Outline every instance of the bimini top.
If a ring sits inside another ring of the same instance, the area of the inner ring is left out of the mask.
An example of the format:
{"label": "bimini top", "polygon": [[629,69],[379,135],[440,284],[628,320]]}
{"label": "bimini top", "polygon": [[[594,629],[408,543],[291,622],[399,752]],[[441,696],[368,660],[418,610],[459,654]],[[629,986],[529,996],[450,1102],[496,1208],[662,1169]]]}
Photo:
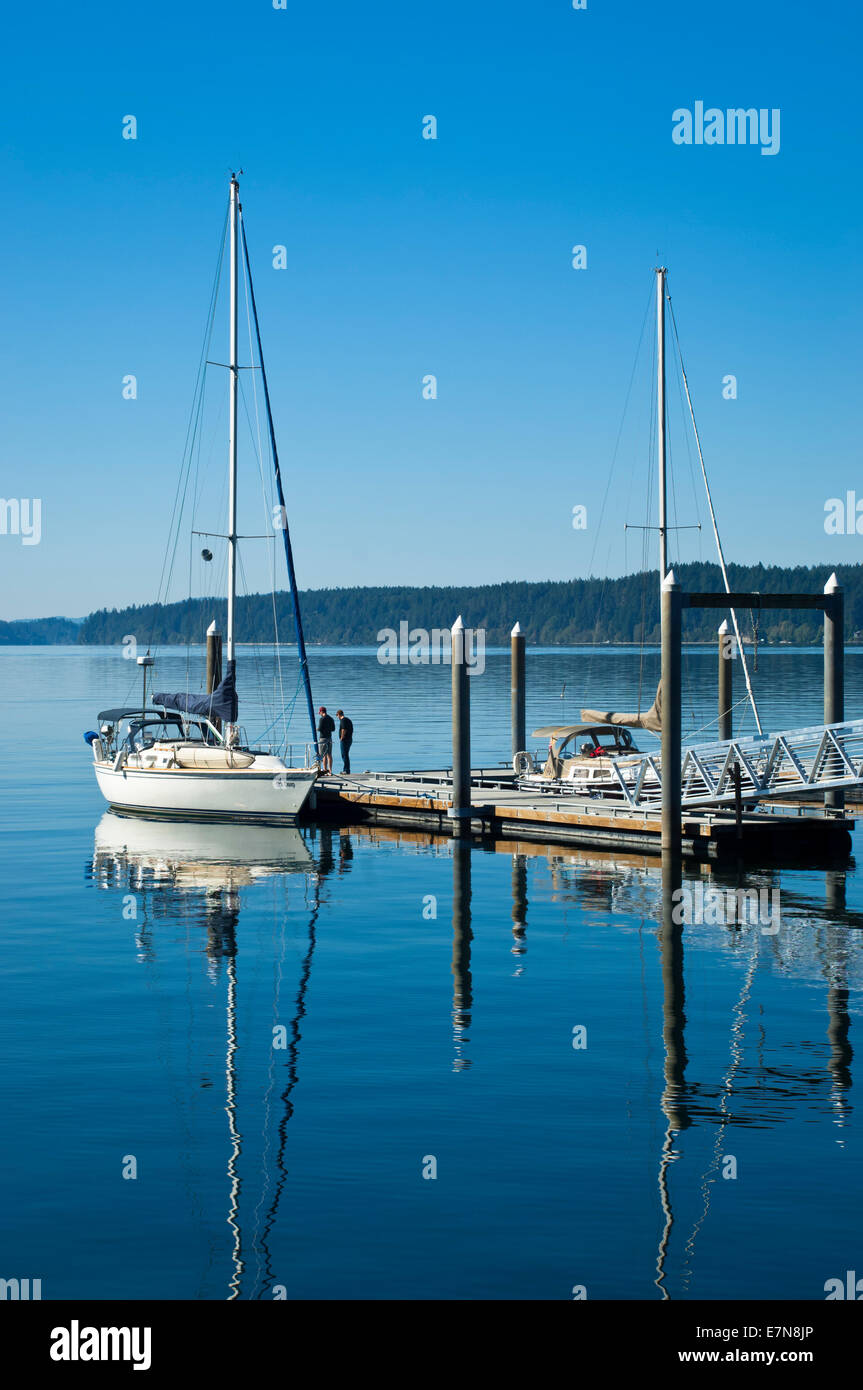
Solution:
{"label": "bimini top", "polygon": [[568,738],[574,735],[583,734],[595,731],[600,732],[619,732],[618,728],[613,725],[600,723],[582,724],[566,726],[544,726],[533,731],[531,737],[550,736],[558,740]]}
{"label": "bimini top", "polygon": [[165,713],[164,708],[155,709],[150,707],[142,711],[141,704],[136,706],[110,709],[99,713],[97,719],[103,722],[115,723],[125,718],[142,716],[160,719],[164,719]]}

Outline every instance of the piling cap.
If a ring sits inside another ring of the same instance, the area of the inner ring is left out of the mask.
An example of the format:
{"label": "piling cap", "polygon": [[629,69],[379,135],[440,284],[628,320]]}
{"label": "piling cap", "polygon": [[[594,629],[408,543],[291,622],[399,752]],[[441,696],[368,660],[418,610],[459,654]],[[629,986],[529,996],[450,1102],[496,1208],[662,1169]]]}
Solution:
{"label": "piling cap", "polygon": [[834,570],[824,587],[824,594],[840,591],[841,587]]}
{"label": "piling cap", "polygon": [[719,635],[723,635],[727,633],[729,629],[728,621],[724,619],[718,630]]}
{"label": "piling cap", "polygon": [[662,586],[663,590],[679,587],[674,572],[671,568],[663,581]]}
{"label": "piling cap", "polygon": [[462,631],[464,629],[464,625],[463,620],[461,615],[459,615],[456,620],[452,627],[451,631],[454,633],[458,631]]}
{"label": "piling cap", "polygon": [[216,620],[214,619],[209,626],[207,630],[207,636],[214,635],[218,632],[217,631]]}
{"label": "piling cap", "polygon": [[511,635],[513,637],[522,635],[522,630],[518,621],[514,626],[511,631]]}

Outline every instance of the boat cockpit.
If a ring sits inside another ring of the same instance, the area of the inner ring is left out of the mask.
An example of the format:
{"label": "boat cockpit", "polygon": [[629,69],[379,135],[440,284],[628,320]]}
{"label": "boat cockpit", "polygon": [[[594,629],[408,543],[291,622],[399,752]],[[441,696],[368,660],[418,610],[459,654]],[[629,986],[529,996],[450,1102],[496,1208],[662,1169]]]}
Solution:
{"label": "boat cockpit", "polygon": [[156,744],[169,743],[197,744],[203,746],[224,746],[226,739],[214,723],[202,716],[192,716],[180,711],[149,709],[142,710],[140,706],[134,709],[125,708],[103,711],[98,715],[99,733],[89,732],[85,737],[93,748],[95,758],[110,759],[122,750],[129,754],[140,753],[153,748]]}
{"label": "boat cockpit", "polygon": [[640,754],[629,729],[622,725],[591,725],[547,726],[533,731],[533,737],[547,736],[549,740],[548,756],[542,769],[542,776],[556,780],[570,778],[573,773],[594,765],[592,760],[625,757]]}

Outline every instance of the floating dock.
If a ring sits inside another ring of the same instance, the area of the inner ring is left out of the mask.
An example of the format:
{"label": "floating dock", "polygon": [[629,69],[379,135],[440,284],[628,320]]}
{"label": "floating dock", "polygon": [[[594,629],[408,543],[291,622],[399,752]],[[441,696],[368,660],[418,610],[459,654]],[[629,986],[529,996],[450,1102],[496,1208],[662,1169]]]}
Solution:
{"label": "floating dock", "polygon": [[[503,766],[473,769],[470,774],[470,817],[461,817],[461,826],[470,825],[470,834],[493,839],[515,839],[579,845],[660,856],[661,852],[661,811],[639,810],[589,797],[518,791],[512,770]],[[850,854],[853,819],[842,813],[827,813],[821,805],[785,803],[781,808],[746,810],[737,824],[733,811],[709,809],[686,812],[682,818],[682,851],[685,857],[701,861],[742,858],[816,862],[840,859]],[[451,834],[457,822],[452,814],[451,769],[325,775],[317,780],[306,814],[309,818],[346,824],[367,822]]]}

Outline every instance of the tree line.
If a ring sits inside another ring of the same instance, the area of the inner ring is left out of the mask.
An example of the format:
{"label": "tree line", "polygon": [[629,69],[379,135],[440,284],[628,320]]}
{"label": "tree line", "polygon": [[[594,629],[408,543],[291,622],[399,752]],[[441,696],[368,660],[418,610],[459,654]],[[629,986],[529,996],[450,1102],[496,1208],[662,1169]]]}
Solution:
{"label": "tree line", "polygon": [[[654,570],[612,579],[593,578],[567,581],[514,582],[477,586],[417,587],[399,586],[334,588],[303,591],[301,601],[306,642],[323,645],[378,645],[378,632],[407,621],[409,628],[449,628],[460,613],[468,627],[485,629],[487,645],[505,645],[517,620],[531,645],[560,645],[659,642],[659,584]],[[226,609],[225,600],[191,599],[166,605],[145,605],[94,611],[69,636],[60,619],[42,620],[49,625],[43,638],[11,640],[77,641],[83,644],[120,644],[127,635],[134,635],[139,644],[165,645],[201,642],[213,618],[224,632]],[[738,613],[742,636],[768,643],[812,644],[821,641],[822,619],[818,611],[765,610]],[[731,587],[738,591],[809,593],[822,591],[834,565],[785,567],[729,565]],[[265,643],[273,641],[273,598],[269,593],[237,597],[237,630],[240,640]],[[846,637],[863,637],[863,565],[834,567],[846,594]],[[683,590],[721,591],[721,574],[716,564],[688,563],[674,567]],[[690,610],[683,616],[687,641],[713,641],[724,614],[719,610]],[[295,640],[290,594],[276,594],[276,615],[280,641]],[[39,628],[39,623],[2,625],[8,628]]]}

